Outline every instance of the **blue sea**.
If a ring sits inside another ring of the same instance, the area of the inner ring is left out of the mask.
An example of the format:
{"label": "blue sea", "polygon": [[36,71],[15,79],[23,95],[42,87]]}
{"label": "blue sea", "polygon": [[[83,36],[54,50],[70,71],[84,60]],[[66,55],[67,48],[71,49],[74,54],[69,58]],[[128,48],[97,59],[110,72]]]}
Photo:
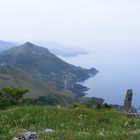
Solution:
{"label": "blue sea", "polygon": [[116,104],[123,105],[126,92],[129,89],[133,89],[133,106],[138,108],[140,105],[140,47],[129,46],[121,47],[116,46],[112,47],[112,46],[105,47],[102,45],[103,46],[98,46],[92,47],[86,50],[90,53],[89,54],[81,55],[74,57],[60,57],[64,60],[72,64],[86,68],[88,68],[95,67],[100,72],[95,76],[91,78],[90,78],[84,82],[82,84],[86,86],[91,89],[87,92],[87,96],[91,97],[95,97],[104,98],[106,103],[112,104]]}

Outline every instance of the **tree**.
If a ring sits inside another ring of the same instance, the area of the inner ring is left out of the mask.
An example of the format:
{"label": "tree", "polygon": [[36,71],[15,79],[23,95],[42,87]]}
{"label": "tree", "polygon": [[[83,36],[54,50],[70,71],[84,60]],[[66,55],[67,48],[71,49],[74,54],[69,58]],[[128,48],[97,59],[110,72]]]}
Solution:
{"label": "tree", "polygon": [[26,89],[17,88],[13,87],[4,87],[0,93],[0,107],[5,107],[14,105],[21,104],[23,101],[23,95],[29,91]]}
{"label": "tree", "polygon": [[111,105],[109,105],[106,103],[104,103],[104,108],[111,109]]}

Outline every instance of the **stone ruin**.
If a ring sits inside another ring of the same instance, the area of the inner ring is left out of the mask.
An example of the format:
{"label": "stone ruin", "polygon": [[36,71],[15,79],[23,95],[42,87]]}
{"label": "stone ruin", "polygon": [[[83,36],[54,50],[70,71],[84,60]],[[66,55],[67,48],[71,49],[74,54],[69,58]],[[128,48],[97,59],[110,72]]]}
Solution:
{"label": "stone ruin", "polygon": [[124,102],[125,111],[128,113],[132,112],[131,111],[132,105],[132,101],[133,91],[134,90],[131,89],[127,90],[126,96]]}

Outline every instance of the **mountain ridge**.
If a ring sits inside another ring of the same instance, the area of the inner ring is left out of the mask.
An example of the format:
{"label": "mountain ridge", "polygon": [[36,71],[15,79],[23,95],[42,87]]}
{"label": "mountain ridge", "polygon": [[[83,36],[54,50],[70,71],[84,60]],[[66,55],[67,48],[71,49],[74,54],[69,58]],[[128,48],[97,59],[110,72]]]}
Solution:
{"label": "mountain ridge", "polygon": [[[41,46],[35,45],[30,42],[27,42],[19,46],[13,47],[1,53],[0,54],[0,65],[5,65],[3,66],[9,65],[14,67],[19,68],[26,72],[30,73],[32,75],[44,80],[48,81],[53,84],[59,89],[68,89],[74,91],[72,92],[82,92],[86,90],[87,90],[87,88],[80,86],[75,86],[77,82],[80,82],[85,80],[94,75],[98,72],[95,68],[87,69],[75,66],[67,63],[56,56],[49,51],[48,49]],[[74,90],[78,88],[79,88],[79,91],[78,90]]]}

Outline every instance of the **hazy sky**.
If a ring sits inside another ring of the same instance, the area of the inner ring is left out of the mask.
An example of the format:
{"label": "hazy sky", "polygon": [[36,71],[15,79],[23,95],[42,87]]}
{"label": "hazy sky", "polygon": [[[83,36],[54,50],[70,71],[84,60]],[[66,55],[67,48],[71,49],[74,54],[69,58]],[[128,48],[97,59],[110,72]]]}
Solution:
{"label": "hazy sky", "polygon": [[30,41],[46,41],[50,40],[69,45],[86,46],[94,46],[97,42],[102,44],[106,42],[127,43],[127,44],[132,43],[139,43],[140,31],[140,0],[0,0],[0,40]]}

